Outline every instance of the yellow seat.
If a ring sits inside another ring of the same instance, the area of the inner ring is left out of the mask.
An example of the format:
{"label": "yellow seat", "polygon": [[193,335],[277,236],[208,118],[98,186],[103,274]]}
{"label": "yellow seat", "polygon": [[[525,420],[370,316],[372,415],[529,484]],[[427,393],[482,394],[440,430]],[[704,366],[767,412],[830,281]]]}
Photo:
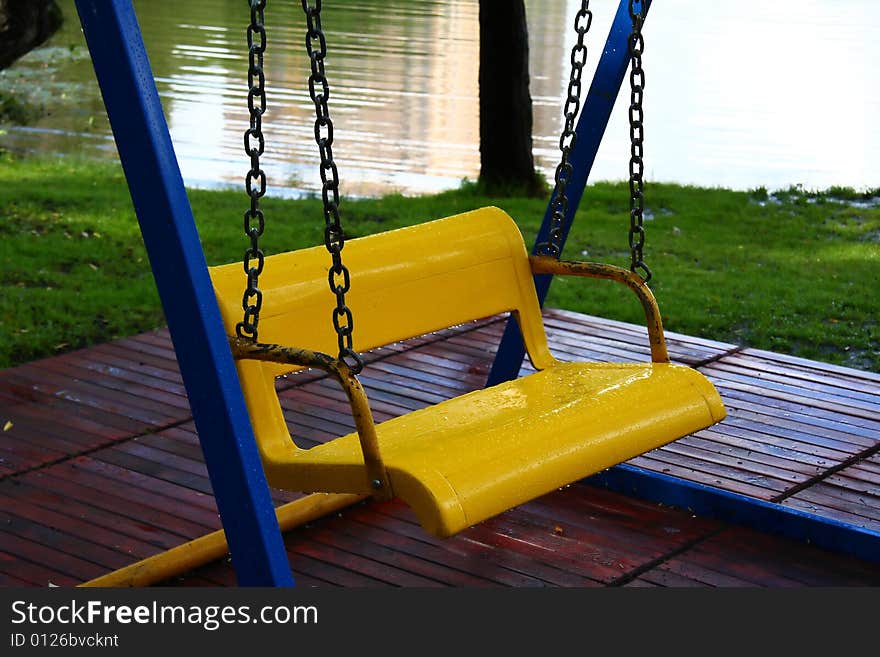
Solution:
{"label": "yellow seat", "polygon": [[[712,384],[696,370],[667,362],[658,313],[651,334],[653,362],[641,364],[561,363],[549,351],[532,278],[534,273],[564,273],[529,256],[514,220],[497,208],[485,208],[436,221],[346,242],[344,259],[353,276],[347,300],[354,316],[355,349],[362,352],[461,323],[509,311],[518,319],[529,357],[537,373],[472,393],[376,425],[379,451],[393,494],[409,504],[427,531],[444,537],[545,493],[720,421],[726,412]],[[374,493],[357,432],[304,451],[291,440],[275,389],[275,377],[298,368],[259,360],[237,360],[237,369],[268,480],[272,486],[303,491]],[[336,298],[327,290],[330,259],[323,246],[269,257],[259,283],[264,296],[259,328],[260,341],[333,352],[337,339],[329,325]],[[226,329],[232,335],[241,315],[241,296],[245,276],[240,263],[212,268],[211,273]],[[575,273],[608,277],[606,266],[583,264]],[[643,296],[649,293],[631,277],[625,281]]]}

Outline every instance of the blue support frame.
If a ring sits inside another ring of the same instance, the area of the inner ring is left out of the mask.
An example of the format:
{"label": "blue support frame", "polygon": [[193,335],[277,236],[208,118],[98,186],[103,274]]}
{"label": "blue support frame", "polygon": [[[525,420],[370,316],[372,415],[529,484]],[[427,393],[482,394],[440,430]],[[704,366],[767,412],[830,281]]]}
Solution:
{"label": "blue support frame", "polygon": [[[570,157],[573,171],[566,190],[568,201],[561,238],[561,246],[565,244],[599,147],[611,115],[613,107],[629,65],[628,38],[632,28],[628,0],[621,0],[616,13],[600,59],[576,126],[576,141]],[[525,351],[519,327],[514,319],[509,318],[487,381],[487,387],[518,377]],[[546,209],[542,225],[535,240],[532,253],[537,253],[537,244],[547,241],[553,212],[553,197]],[[552,280],[549,274],[534,277],[539,303],[543,305]],[[647,13],[650,8],[651,0],[645,0]]]}
{"label": "blue support frame", "polygon": [[121,160],[177,356],[239,584],[243,586],[294,586],[293,578],[211,282],[197,230],[131,0],[75,0]]}
{"label": "blue support frame", "polygon": [[627,464],[621,464],[583,480],[588,484],[604,487],[619,493],[688,510],[699,516],[747,526],[758,531],[779,535],[832,551],[874,562],[880,562],[880,532],[823,517],[796,509],[647,470]]}

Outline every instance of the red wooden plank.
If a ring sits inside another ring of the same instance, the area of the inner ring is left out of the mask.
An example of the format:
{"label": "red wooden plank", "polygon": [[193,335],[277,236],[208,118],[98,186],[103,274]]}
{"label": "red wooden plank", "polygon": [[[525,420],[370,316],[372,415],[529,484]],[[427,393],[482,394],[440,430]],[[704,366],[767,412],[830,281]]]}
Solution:
{"label": "red wooden plank", "polygon": [[623,531],[628,533],[620,537],[621,541],[631,540],[631,534],[635,532],[666,541],[672,541],[671,545],[691,541],[715,530],[721,526],[720,522],[709,519],[698,518],[687,512],[663,506],[653,502],[630,497],[596,486],[581,484],[574,484],[525,504],[523,508],[538,511],[551,518],[555,514],[569,522],[590,528],[598,523],[603,532]]}
{"label": "red wooden plank", "polygon": [[630,581],[623,585],[624,587],[631,588],[657,588],[661,586],[661,585],[645,579],[641,578],[637,578]]}
{"label": "red wooden plank", "polygon": [[780,502],[782,505],[807,512],[811,514],[830,519],[856,527],[865,528],[874,531],[880,531],[880,523],[867,519],[863,516],[853,514],[835,507],[807,500],[800,497],[790,497]]}
{"label": "red wooden plank", "polygon": [[623,574],[634,564],[626,559],[617,560],[597,552],[590,546],[580,544],[575,540],[553,534],[543,523],[534,522],[534,518],[520,513],[512,513],[492,518],[468,530],[468,539],[515,553],[525,558],[601,583]]}
{"label": "red wooden plank", "polygon": [[112,369],[114,374],[133,375],[138,377],[147,385],[183,395],[187,394],[178,368],[170,369],[162,368],[151,365],[140,360],[135,361],[124,356],[125,351],[114,348],[108,344],[99,344],[86,351],[72,353],[69,361],[73,364],[103,372]]}
{"label": "red wooden plank", "polygon": [[880,526],[880,497],[866,493],[850,490],[821,480],[788,499],[801,500],[857,517],[862,518],[862,522],[868,522]]}
{"label": "red wooden plank", "polygon": [[352,569],[321,558],[315,558],[304,552],[291,549],[290,542],[287,542],[289,559],[294,577],[306,573],[311,577],[328,585],[350,587],[376,587],[389,586],[388,582],[374,578]]}
{"label": "red wooden plank", "polygon": [[877,586],[880,582],[880,564],[862,561],[822,550],[806,544],[742,528],[734,527],[723,531],[683,553],[678,558],[713,569],[750,582],[757,586]]}
{"label": "red wooden plank", "polygon": [[[300,401],[306,406],[310,406],[321,409],[328,403],[342,415],[351,416],[350,406],[342,391],[336,383],[325,379],[321,379],[296,390],[295,398]],[[370,399],[371,407],[381,413],[391,417],[403,414],[413,409],[412,401],[405,405],[394,400],[389,401],[377,395],[372,395]]]}
{"label": "red wooden plank", "polygon": [[579,360],[609,362],[640,362],[650,360],[650,348],[647,335],[631,344],[594,335],[588,336],[573,334],[563,330],[549,330],[548,339],[552,351],[556,354],[566,354],[570,357],[565,360]]}
{"label": "red wooden plank", "polygon": [[139,437],[133,440],[138,443],[161,451],[188,461],[203,462],[204,458],[197,435],[193,432],[176,427],[172,427],[155,434],[150,434]]}
{"label": "red wooden plank", "polygon": [[840,416],[840,420],[850,424],[856,424],[863,426],[863,422],[867,422],[869,426],[876,428],[880,427],[880,412],[869,409],[863,409],[850,405],[843,406],[835,401],[830,401],[769,387],[764,381],[759,385],[747,379],[737,380],[731,375],[707,368],[704,372],[719,390],[730,391],[759,395],[766,400],[773,400],[775,405],[794,410],[802,410],[806,407],[821,409],[836,416]]}
{"label": "red wooden plank", "polygon": [[118,449],[132,455],[153,461],[186,473],[207,478],[207,468],[202,461],[182,457],[165,450],[159,449],[149,444],[150,436],[139,437],[118,445]]}
{"label": "red wooden plank", "polygon": [[405,552],[396,550],[358,534],[369,534],[375,539],[377,534],[367,531],[355,532],[354,536],[345,532],[332,530],[328,523],[312,524],[308,531],[308,538],[315,543],[343,550],[383,564],[390,569],[395,569],[412,575],[429,579],[437,585],[456,586],[487,586],[489,582],[468,575],[468,574]]}
{"label": "red wooden plank", "polygon": [[[677,576],[681,578],[676,586],[682,586],[681,581],[690,581],[699,586],[734,588],[754,587],[757,583],[706,566],[701,563],[695,563],[682,556],[676,556],[643,575],[646,579],[656,581],[664,581],[664,585],[668,586],[672,585],[671,576]],[[656,576],[652,577],[652,573],[657,571]]]}
{"label": "red wooden plank", "polygon": [[794,432],[790,430],[744,419],[737,414],[729,414],[722,423],[693,434],[719,443],[774,455],[824,469],[844,461],[852,456],[854,452],[830,448],[811,440],[810,434]]}
{"label": "red wooden plank", "polygon": [[[398,406],[411,410],[426,407],[443,400],[437,396],[430,396],[426,399],[419,399],[415,392],[409,395],[405,394],[400,394],[393,386],[381,385],[381,382],[370,381],[368,382],[362,381],[366,389],[368,397],[372,402],[373,400]],[[333,386],[331,382],[322,379],[316,383],[322,393],[326,389],[330,390]]]}
{"label": "red wooden plank", "polygon": [[83,380],[74,380],[48,369],[42,368],[38,371],[21,368],[10,378],[24,385],[29,385],[33,391],[47,398],[63,399],[73,403],[78,409],[82,407],[91,407],[107,414],[117,416],[121,420],[148,426],[159,426],[183,419],[186,415],[178,409],[173,409],[163,404],[156,404],[148,400],[126,392],[103,387]]}
{"label": "red wooden plank", "polygon": [[172,361],[176,360],[176,355],[171,344],[164,341],[153,342],[149,339],[149,335],[143,334],[139,334],[116,342],[117,344],[135,352],[156,357],[168,361]]}
{"label": "red wooden plank", "polygon": [[[552,347],[560,338],[560,334],[581,337],[585,344],[601,347],[600,354],[606,348],[612,350],[618,358],[636,354],[646,355],[650,352],[646,348],[648,344],[647,332],[644,326],[624,323],[603,319],[591,319],[587,316],[548,316],[545,312],[545,325],[549,333],[553,332],[553,337],[549,339]],[[714,342],[666,330],[665,335],[669,352],[673,361],[694,365],[722,355],[735,348],[735,345]]]}
{"label": "red wooden plank", "polygon": [[643,459],[663,463],[667,466],[674,466],[689,469],[704,476],[716,477],[716,481],[719,485],[724,481],[740,482],[744,490],[746,486],[766,490],[757,492],[762,495],[766,495],[766,491],[774,491],[777,495],[791,488],[792,483],[773,476],[752,472],[745,468],[720,465],[679,453],[671,454],[663,449],[656,449],[630,462],[634,463]]}
{"label": "red wooden plank", "polygon": [[[103,566],[60,550],[50,548],[40,543],[12,534],[7,533],[2,536],[2,550],[12,555],[13,576],[17,573],[30,572],[29,564],[39,564],[65,576],[75,583],[89,580],[104,574],[106,570]],[[24,561],[29,565],[21,565]]]}
{"label": "red wooden plank", "polygon": [[483,386],[489,370],[489,363],[465,364],[452,358],[448,358],[440,353],[432,353],[425,350],[411,350],[401,354],[390,357],[383,362],[392,362],[403,367],[410,365],[420,370],[433,372],[439,376],[452,379],[462,376],[467,377],[468,382],[482,382]]}
{"label": "red wooden plank", "polygon": [[74,586],[79,583],[76,579],[45,565],[28,561],[23,561],[12,555],[0,552],[0,579],[4,579],[23,581],[27,584],[34,586],[47,587],[51,585],[58,586]]}
{"label": "red wooden plank", "polygon": [[[342,516],[329,517],[322,520],[321,526],[336,535],[343,536],[362,543],[380,546],[388,550],[389,558],[396,562],[399,557],[394,555],[402,555],[416,563],[416,572],[456,586],[486,586],[499,584],[493,577],[474,571],[473,559],[465,559],[443,548],[443,544],[430,543],[408,535],[395,533],[391,528],[396,521],[386,516],[379,516],[359,507]],[[375,524],[380,517],[385,523]]]}
{"label": "red wooden plank", "polygon": [[187,537],[176,532],[172,528],[160,527],[143,520],[134,520],[118,513],[93,506],[86,501],[73,500],[54,491],[41,488],[29,481],[16,481],[15,485],[2,487],[0,493],[7,502],[16,506],[21,501],[25,501],[48,512],[66,516],[69,523],[77,523],[92,529],[101,528],[123,534],[130,540],[137,542],[144,546],[155,546],[157,552],[183,543]]}
{"label": "red wooden plank", "polygon": [[29,421],[32,426],[44,426],[50,431],[65,437],[69,440],[87,445],[100,444],[132,435],[132,423],[128,421],[124,422],[125,426],[121,428],[105,421],[105,414],[88,408],[83,408],[65,400],[50,399],[39,402],[30,402],[10,401],[0,398],[0,408],[4,409],[4,416],[15,423],[16,419]]}
{"label": "red wooden plank", "polygon": [[[390,568],[371,559],[325,544],[318,543],[311,540],[308,527],[300,531],[288,533],[285,542],[293,564],[297,558],[307,557],[313,561],[323,562],[325,568],[321,570],[326,573],[328,565],[334,569],[348,571],[341,583],[346,586],[372,586],[379,585],[433,587],[441,586],[436,581],[397,569]],[[374,582],[364,581],[365,577],[374,580]],[[352,583],[355,578],[363,583]],[[324,578],[320,571],[315,575]],[[313,572],[310,567],[307,572]]]}
{"label": "red wooden plank", "polygon": [[485,377],[479,377],[463,372],[456,378],[439,375],[430,371],[423,371],[417,368],[417,364],[409,363],[400,366],[390,359],[386,361],[380,361],[371,366],[370,372],[377,376],[381,376],[391,383],[405,387],[426,390],[447,398],[455,397],[465,391],[481,388],[485,385]]}
{"label": "red wooden plank", "polygon": [[[625,333],[641,329],[643,326],[616,320],[555,308],[545,308],[543,312],[546,322],[550,318],[563,318],[568,322],[580,324],[586,326],[597,326],[608,330],[615,329]],[[669,331],[667,335],[674,339],[696,346],[701,346],[716,353],[722,353],[736,347],[734,344],[721,342],[706,338]]]}
{"label": "red wooden plank", "polygon": [[[845,485],[869,492],[875,495],[880,494],[880,467],[864,461],[860,462],[845,469],[838,475],[842,478],[845,477],[846,481],[841,482],[840,485]],[[836,475],[828,479],[829,482],[838,483],[835,479]]]}
{"label": "red wooden plank", "polygon": [[726,405],[741,407],[760,413],[770,418],[779,417],[783,422],[786,418],[797,420],[803,430],[828,430],[847,436],[848,441],[868,447],[876,443],[876,436],[880,426],[866,419],[853,417],[802,404],[789,402],[752,392],[748,392],[727,386],[724,381],[715,380],[715,384]]}
{"label": "red wooden plank", "polygon": [[[831,476],[824,479],[825,483],[843,488],[843,489],[857,493],[871,499],[878,498],[876,502],[880,502],[880,472],[869,472],[855,465],[843,469]],[[880,507],[880,503],[875,505]]]}
{"label": "red wooden plank", "polygon": [[0,447],[0,460],[15,472],[22,472],[42,464],[52,462],[66,456],[64,451],[32,444],[22,440],[5,440]]}
{"label": "red wooden plank", "polygon": [[662,567],[659,567],[648,571],[641,576],[641,580],[656,587],[679,588],[705,588],[706,584],[687,576],[685,576]]}
{"label": "red wooden plank", "polygon": [[873,383],[880,383],[880,373],[876,373],[812,360],[794,356],[751,348],[746,348],[741,353],[773,362],[782,363],[786,365],[829,373],[833,373],[864,380]]}
{"label": "red wooden plank", "polygon": [[654,451],[647,455],[634,458],[627,462],[628,463],[652,471],[726,490],[766,501],[775,498],[781,491],[747,483],[738,478],[733,479],[711,473],[707,473],[697,469],[691,465],[679,464],[654,458]]}
{"label": "red wooden plank", "polygon": [[[88,482],[91,486],[83,484],[85,477],[79,476],[72,482],[73,477],[65,477],[60,475],[78,474],[75,470],[52,468],[31,473],[18,479],[18,485],[29,485],[48,491],[57,496],[93,507],[97,510],[107,513],[100,516],[119,523],[131,524],[146,531],[145,536],[149,536],[156,530],[171,533],[189,539],[203,535],[218,528],[216,522],[194,522],[182,517],[174,505],[169,504],[162,508],[157,508],[140,501],[116,493],[115,489],[95,487],[102,483],[93,479]],[[41,499],[35,495],[29,495],[28,499],[36,501]],[[143,498],[147,497],[148,493],[144,493]],[[59,506],[53,506],[60,511]]]}
{"label": "red wooden plank", "polygon": [[135,368],[146,367],[154,369],[157,373],[162,372],[173,381],[178,381],[182,383],[182,379],[176,359],[170,359],[166,357],[152,355],[141,352],[131,348],[121,343],[106,343],[100,346],[101,350],[118,358],[132,364]]}
{"label": "red wooden plank", "polygon": [[129,338],[140,343],[145,343],[169,350],[173,350],[173,345],[170,334],[166,326],[152,331],[146,331]]}
{"label": "red wooden plank", "polygon": [[[455,336],[450,338],[442,343],[442,348],[444,351],[456,353],[463,357],[464,363],[479,363],[490,361],[494,356],[498,341],[485,339],[481,342],[477,341],[482,337],[478,331],[473,334],[462,336]],[[437,347],[440,345],[430,345]]]}
{"label": "red wooden plank", "polygon": [[208,477],[197,475],[174,468],[150,458],[130,453],[129,450],[113,447],[94,454],[95,459],[124,468],[143,475],[147,475],[172,484],[185,487],[209,495],[214,495]]}
{"label": "red wooden plank", "polygon": [[82,390],[73,391],[65,389],[63,382],[58,381],[54,382],[48,381],[43,372],[36,372],[22,368],[17,371],[15,376],[9,378],[16,382],[29,387],[37,397],[40,409],[44,412],[52,408],[52,413],[78,415],[123,431],[139,432],[162,423],[156,421],[155,414],[144,413],[126,407],[119,395],[113,399]]}
{"label": "red wooden plank", "polygon": [[[492,541],[485,541],[484,536],[485,530],[481,525],[466,530],[452,539],[443,540],[445,548],[473,561],[472,571],[495,580],[517,586],[541,586],[594,587],[599,585],[599,581],[553,563],[536,560],[529,555]],[[393,518],[402,524],[394,527],[397,533],[405,531],[416,538],[420,536],[428,538],[409,511],[402,505],[385,504],[375,506],[382,514]],[[388,521],[382,520],[382,527]]]}
{"label": "red wooden plank", "polygon": [[10,422],[11,426],[0,435],[0,448],[6,448],[15,451],[21,443],[31,446],[49,449],[65,455],[75,454],[109,442],[107,438],[88,434],[57,424],[52,417],[44,414],[40,420],[18,412],[19,409],[12,409],[0,416],[0,422]]}
{"label": "red wooden plank", "polygon": [[136,497],[149,493],[158,496],[158,504],[163,504],[166,498],[179,513],[191,513],[190,519],[197,522],[211,517],[217,522],[217,509],[213,495],[202,492],[101,460],[101,456],[108,451],[103,450],[86,457],[82,457],[54,467],[61,469],[65,476],[77,477],[72,471],[81,471],[107,481],[107,487],[116,490],[131,490]]}
{"label": "red wooden plank", "polygon": [[130,373],[125,374],[117,368],[95,368],[94,364],[71,365],[59,360],[49,360],[44,363],[43,371],[69,378],[69,384],[76,387],[85,386],[92,391],[104,389],[119,393],[126,393],[143,408],[171,414],[175,414],[182,409],[187,416],[190,410],[187,398],[176,392],[168,392],[164,388],[146,385],[142,378]]}
{"label": "red wooden plank", "polygon": [[751,476],[765,476],[791,484],[804,483],[817,473],[816,467],[800,468],[796,461],[788,461],[767,456],[756,456],[744,451],[693,436],[688,436],[668,444],[658,450],[674,459],[679,456],[702,461],[708,464],[745,471]]}
{"label": "red wooden plank", "polygon": [[[435,358],[445,360],[461,369],[466,370],[473,367],[481,367],[491,363],[492,356],[484,350],[479,350],[467,349],[459,345],[451,345],[448,341],[442,342],[434,342],[426,345],[420,348],[418,353],[429,355]],[[411,352],[406,352],[405,356],[409,357]]]}
{"label": "red wooden plank", "polygon": [[[5,572],[2,572],[3,568],[0,568],[0,587],[25,587],[36,586],[37,584],[28,580],[19,578]],[[10,560],[14,563],[18,563],[16,557],[0,552],[0,561]]]}
{"label": "red wooden plank", "polygon": [[172,496],[159,491],[162,487],[154,484],[167,483],[144,477],[147,484],[134,485],[132,481],[134,473],[128,473],[127,481],[123,482],[103,475],[90,466],[98,465],[93,459],[81,459],[74,463],[68,462],[54,466],[50,469],[41,471],[44,476],[51,476],[78,487],[92,489],[87,493],[94,495],[93,491],[104,492],[113,508],[125,508],[125,514],[131,517],[131,509],[146,507],[150,513],[162,513],[170,518],[169,522],[189,522],[191,526],[188,532],[194,536],[208,533],[221,527],[213,499],[181,487],[173,487]]}
{"label": "red wooden plank", "polygon": [[105,549],[110,548],[128,557],[127,564],[149,556],[181,542],[162,544],[155,544],[141,540],[126,533],[98,525],[34,502],[24,497],[10,497],[3,492],[0,498],[10,514],[32,523],[44,525],[57,530],[52,548],[67,551],[66,537],[69,535],[80,541],[75,542],[79,549],[69,551],[90,561],[99,562],[103,559]]}
{"label": "red wooden plank", "polygon": [[164,581],[153,584],[152,587],[184,587],[188,588],[205,587],[209,588],[224,587],[232,587],[236,585],[233,577],[227,583],[219,579],[211,579],[198,575],[187,573],[187,574],[176,576]]}
{"label": "red wooden plank", "polygon": [[31,507],[19,505],[14,509],[0,512],[0,517],[4,530],[3,537],[20,537],[58,551],[65,552],[91,562],[104,566],[107,571],[123,567],[134,561],[132,556],[95,542],[91,537],[85,538],[66,532],[42,522],[37,518],[26,515]]}
{"label": "red wooden plank", "polygon": [[484,558],[464,557],[459,552],[425,542],[404,534],[395,533],[393,529],[398,520],[389,517],[359,513],[354,517],[349,517],[342,521],[336,521],[332,526],[333,531],[347,534],[386,546],[393,550],[421,560],[432,566],[444,568],[436,575],[453,586],[496,586],[502,584],[524,586],[533,585],[536,580],[504,569]]}
{"label": "red wooden plank", "polygon": [[368,397],[381,393],[385,393],[385,398],[399,398],[407,399],[422,405],[430,405],[445,401],[448,397],[428,390],[424,388],[412,387],[404,387],[365,371],[359,377],[361,382],[367,391]]}
{"label": "red wooden plank", "polygon": [[771,374],[765,371],[742,368],[723,360],[706,366],[702,370],[709,378],[724,380],[728,386],[737,385],[746,390],[761,390],[763,394],[777,396],[781,399],[787,399],[848,415],[880,421],[880,405],[877,398],[856,393],[844,394],[841,390],[799,382],[793,382],[787,377]]}
{"label": "red wooden plank", "polygon": [[[347,400],[328,395],[323,397],[319,392],[327,392],[327,388],[316,388],[310,385],[306,388],[301,388],[283,393],[285,396],[281,401],[282,410],[289,425],[302,425],[323,432],[329,436],[345,435],[355,429],[350,405]],[[374,397],[370,401],[374,421],[379,422],[407,413],[410,409],[392,406]],[[313,389],[319,391],[314,394]]]}
{"label": "red wooden plank", "polygon": [[286,397],[282,402],[282,409],[288,422],[300,422],[316,429],[321,429],[337,435],[344,435],[354,430],[354,423],[350,408],[347,402],[343,404],[342,400],[335,400],[329,397],[323,399],[326,406],[322,407],[317,403],[308,403],[304,395],[297,395],[296,399]]}
{"label": "red wooden plank", "polygon": [[344,516],[348,522],[364,524],[372,528],[384,531],[400,539],[412,541],[413,549],[436,558],[456,568],[502,585],[522,587],[545,586],[549,584],[560,586],[594,586],[596,582],[550,567],[544,566],[469,539],[467,531],[454,538],[441,540],[428,535],[399,504],[395,507],[402,517],[385,513],[395,506],[383,504],[366,506]]}
{"label": "red wooden plank", "polygon": [[876,403],[880,390],[880,383],[872,383],[849,373],[845,374],[829,372],[816,368],[806,368],[794,367],[751,355],[746,352],[740,352],[725,357],[716,364],[721,365],[731,365],[750,373],[755,373],[758,377],[771,376],[776,380],[785,381],[795,386],[802,386],[817,390],[828,390],[838,394],[865,400],[872,400]]}

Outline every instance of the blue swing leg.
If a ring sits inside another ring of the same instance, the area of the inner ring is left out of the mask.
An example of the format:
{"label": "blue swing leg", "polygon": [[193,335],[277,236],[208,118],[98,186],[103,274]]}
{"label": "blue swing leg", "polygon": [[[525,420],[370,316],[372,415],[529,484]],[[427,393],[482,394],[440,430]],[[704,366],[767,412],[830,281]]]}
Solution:
{"label": "blue swing leg", "polygon": [[103,97],[181,370],[239,584],[245,586],[293,586],[293,578],[259,456],[192,213],[132,4],[130,0],[75,0]]}
{"label": "blue swing leg", "polygon": [[[605,132],[615,101],[629,65],[628,40],[632,25],[629,13],[629,0],[621,0],[593,79],[576,126],[576,141],[570,157],[573,172],[566,189],[568,202],[563,225],[561,244],[564,246],[602,138]],[[494,385],[517,377],[525,354],[523,343],[516,321],[512,317],[507,323],[486,386]],[[533,254],[538,244],[547,240],[553,211],[551,198],[533,248]],[[541,275],[534,278],[539,301],[543,305],[552,280],[551,275]],[[647,12],[650,7],[650,0],[644,0]]]}

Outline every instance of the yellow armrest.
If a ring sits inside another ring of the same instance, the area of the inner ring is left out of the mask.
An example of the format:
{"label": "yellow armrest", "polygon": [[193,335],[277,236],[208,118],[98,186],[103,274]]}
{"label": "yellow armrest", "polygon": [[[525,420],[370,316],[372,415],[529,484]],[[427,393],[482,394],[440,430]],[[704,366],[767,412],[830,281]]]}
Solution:
{"label": "yellow armrest", "polygon": [[230,344],[234,358],[258,360],[317,368],[330,373],[340,384],[345,391],[351,407],[368,477],[376,498],[386,500],[393,498],[393,493],[384,462],[381,454],[375,425],[366,393],[358,379],[344,360],[334,358],[327,354],[311,350],[274,344],[255,343],[238,337],[230,337]]}
{"label": "yellow armrest", "polygon": [[531,267],[533,274],[574,275],[618,281],[626,285],[635,292],[643,306],[649,338],[652,362],[665,363],[670,362],[666,345],[659,308],[652,292],[643,279],[636,273],[616,266],[599,263],[570,261],[560,261],[548,256],[529,256]]}

